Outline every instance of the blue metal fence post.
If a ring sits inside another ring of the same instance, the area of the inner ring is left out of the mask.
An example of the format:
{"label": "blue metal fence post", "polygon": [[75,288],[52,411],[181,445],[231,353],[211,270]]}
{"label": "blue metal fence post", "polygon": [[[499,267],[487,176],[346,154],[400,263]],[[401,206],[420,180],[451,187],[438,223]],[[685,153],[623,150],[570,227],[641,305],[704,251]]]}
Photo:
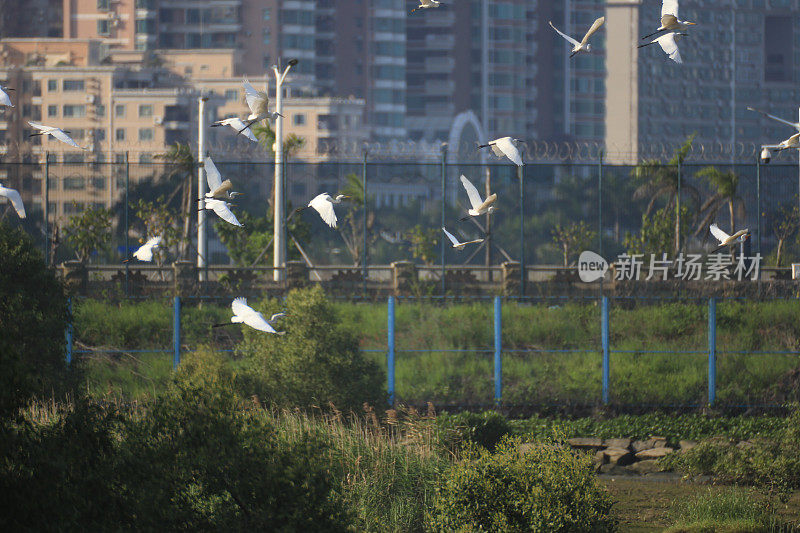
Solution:
{"label": "blue metal fence post", "polygon": [[387,323],[388,329],[387,377],[387,388],[389,399],[389,404],[394,406],[395,384],[395,300],[394,296],[389,296],[388,301]]}
{"label": "blue metal fence post", "polygon": [[610,364],[609,341],[609,304],[607,296],[603,296],[601,306],[601,333],[602,355],[602,400],[604,405],[609,404],[609,384]]}
{"label": "blue metal fence post", "polygon": [[68,318],[67,325],[65,330],[66,350],[66,361],[67,365],[71,364],[73,349],[73,325],[72,302],[71,297],[68,300],[68,308],[67,306]]}
{"label": "blue metal fence post", "polygon": [[716,392],[716,299],[712,296],[709,300],[708,314],[709,328],[709,345],[708,368],[708,403],[710,407],[714,407]]}
{"label": "blue metal fence post", "polygon": [[497,295],[494,300],[494,383],[495,387],[494,398],[495,404],[499,405],[502,399],[502,339],[501,298]]}
{"label": "blue metal fence post", "polygon": [[173,304],[173,368],[176,369],[180,363],[180,344],[181,340],[180,331],[180,322],[181,304],[179,296],[175,296]]}

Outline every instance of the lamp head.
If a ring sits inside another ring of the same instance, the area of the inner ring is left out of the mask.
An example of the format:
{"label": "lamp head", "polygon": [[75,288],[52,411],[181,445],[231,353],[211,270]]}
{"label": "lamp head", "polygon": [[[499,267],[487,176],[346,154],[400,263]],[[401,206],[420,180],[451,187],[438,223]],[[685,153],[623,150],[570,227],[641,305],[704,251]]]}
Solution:
{"label": "lamp head", "polygon": [[292,67],[296,65],[298,63],[298,59],[294,58],[293,58],[288,61],[288,66]]}
{"label": "lamp head", "polygon": [[761,162],[764,164],[769,164],[772,154],[768,147],[763,147],[760,156]]}

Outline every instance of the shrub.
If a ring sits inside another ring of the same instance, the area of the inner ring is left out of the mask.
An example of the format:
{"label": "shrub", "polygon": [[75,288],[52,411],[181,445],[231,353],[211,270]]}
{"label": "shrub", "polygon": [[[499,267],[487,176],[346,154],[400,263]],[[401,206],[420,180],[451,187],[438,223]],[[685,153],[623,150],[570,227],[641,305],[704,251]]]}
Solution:
{"label": "shrub", "polygon": [[664,466],[680,470],[689,475],[712,475],[722,482],[752,485],[771,495],[776,495],[783,500],[787,499],[794,490],[800,489],[800,409],[795,408],[791,416],[785,420],[785,427],[772,438],[758,438],[748,442],[741,443],[719,438],[705,440],[686,452],[663,460]]}
{"label": "shrub", "polygon": [[[331,404],[343,411],[360,411],[364,402],[379,407],[386,405],[385,374],[375,363],[366,359],[359,349],[359,339],[340,323],[333,307],[320,288],[291,291],[286,300],[286,316],[278,328],[287,330],[285,336],[272,335],[249,329],[245,330],[245,340],[238,351],[246,358],[240,382],[245,393],[256,395],[276,406],[291,408],[327,407]],[[278,310],[278,301],[270,300],[259,307],[267,315]]]}
{"label": "shrub", "polygon": [[445,446],[452,450],[456,449],[468,443],[477,444],[493,452],[499,443],[511,430],[511,426],[506,418],[501,414],[494,411],[486,411],[480,413],[464,412],[454,415],[442,414],[437,417],[437,422],[441,428],[449,431],[442,432],[446,437]]}
{"label": "shrub", "polygon": [[562,445],[545,443],[521,446],[519,441],[511,440],[503,442],[494,454],[479,448],[463,461],[457,463],[446,473],[438,486],[430,523],[432,529],[438,531],[536,531],[591,532],[616,530],[616,521],[610,514],[612,501],[593,473],[588,456],[578,456]]}
{"label": "shrub", "polygon": [[62,392],[66,387],[69,372],[65,363],[65,349],[64,334],[67,322],[67,299],[63,288],[51,269],[46,267],[42,257],[27,234],[20,230],[0,224],[0,323],[3,329],[0,339],[0,417],[14,411],[34,396]]}

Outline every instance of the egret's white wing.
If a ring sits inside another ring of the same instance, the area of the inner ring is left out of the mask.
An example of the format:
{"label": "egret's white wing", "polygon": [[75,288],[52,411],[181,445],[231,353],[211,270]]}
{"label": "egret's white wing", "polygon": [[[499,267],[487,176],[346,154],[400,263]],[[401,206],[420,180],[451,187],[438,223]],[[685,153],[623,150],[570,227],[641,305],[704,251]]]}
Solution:
{"label": "egret's white wing", "polygon": [[751,107],[747,107],[747,109],[761,114],[769,118],[790,126],[799,130],[800,130],[800,123],[794,123],[778,117]]}
{"label": "egret's white wing", "polygon": [[53,136],[53,137],[64,143],[80,149],[85,149],[77,144],[70,136],[60,129],[56,128],[48,133]]}
{"label": "egret's white wing", "polygon": [[336,228],[337,224],[337,219],[333,205],[328,198],[327,193],[323,193],[314,198],[308,205],[318,212],[324,222],[332,228]]}
{"label": "egret's white wing", "polygon": [[467,241],[463,243],[460,244],[463,246],[465,246],[471,244],[480,243],[484,241],[483,237],[482,239],[481,237],[480,239],[478,239]]}
{"label": "egret's white wing", "polygon": [[682,60],[676,41],[676,33],[669,33],[655,39],[667,55],[678,64],[683,64]]}
{"label": "egret's white wing", "polygon": [[454,236],[450,233],[449,233],[443,226],[442,229],[445,234],[449,239],[453,245],[454,246],[458,246],[461,244],[455,236]]}
{"label": "egret's white wing", "polygon": [[587,32],[583,38],[580,44],[581,46],[585,45],[591,36],[598,31],[605,21],[605,17],[601,17],[596,19],[593,24]]}
{"label": "egret's white wing", "polygon": [[157,236],[151,238],[143,245],[133,253],[133,256],[142,261],[148,262],[152,260],[154,248],[159,245],[161,240],[161,236]]}
{"label": "egret's white wing", "polygon": [[510,136],[495,140],[493,144],[495,146],[507,157],[518,166],[523,166],[523,162],[520,153]]}
{"label": "egret's white wing", "polygon": [[286,316],[286,313],[282,312],[278,313],[276,313],[272,315],[269,321],[271,322],[279,318]]}
{"label": "egret's white wing", "polygon": [[245,90],[245,97],[247,104],[253,115],[263,115],[267,113],[268,101],[268,97],[266,93],[257,91],[249,82],[246,78],[243,81],[243,86]]}
{"label": "egret's white wing", "polygon": [[242,297],[238,297],[233,300],[231,304],[231,308],[234,314],[238,316],[242,317],[249,312],[255,312],[251,307],[247,305],[247,299]]}
{"label": "egret's white wing", "polygon": [[661,14],[662,18],[667,15],[672,15],[677,19],[679,15],[679,0],[663,0]]}
{"label": "egret's white wing", "polygon": [[721,244],[731,237],[722,230],[714,223],[710,227],[710,231],[715,238],[717,238]]}
{"label": "egret's white wing", "polygon": [[433,6],[432,0],[420,0],[420,5],[425,8],[428,8]]}
{"label": "egret's white wing", "polygon": [[460,180],[468,195],[472,209],[476,210],[482,205],[483,201],[478,191],[474,185],[463,175],[461,175]]}
{"label": "egret's white wing", "polygon": [[26,218],[26,214],[23,202],[19,193],[17,190],[4,187],[0,186],[0,196],[8,198],[20,218]]}
{"label": "egret's white wing", "polygon": [[242,227],[242,224],[237,219],[233,212],[229,208],[227,203],[223,201],[214,199],[206,199],[205,202],[207,208],[211,208],[220,218],[233,225]]}
{"label": "egret's white wing", "polygon": [[8,95],[3,89],[4,88],[0,88],[0,105],[8,106],[13,108],[14,107]]}
{"label": "egret's white wing", "polygon": [[209,191],[214,191],[220,187],[222,183],[221,175],[213,161],[211,157],[207,156],[204,160],[204,167],[209,188]]}
{"label": "egret's white wing", "polygon": [[565,34],[555,27],[551,21],[549,23],[552,28],[560,35],[574,46],[580,46],[580,43],[575,39]]}
{"label": "egret's white wing", "polygon": [[48,131],[53,129],[52,127],[46,126],[40,123],[35,122],[31,121],[28,121],[28,124],[32,127],[39,130],[44,131]]}
{"label": "egret's white wing", "polygon": [[238,118],[230,119],[229,125],[233,128],[238,132],[250,140],[254,142],[258,142],[258,140],[253,132],[242,119]]}

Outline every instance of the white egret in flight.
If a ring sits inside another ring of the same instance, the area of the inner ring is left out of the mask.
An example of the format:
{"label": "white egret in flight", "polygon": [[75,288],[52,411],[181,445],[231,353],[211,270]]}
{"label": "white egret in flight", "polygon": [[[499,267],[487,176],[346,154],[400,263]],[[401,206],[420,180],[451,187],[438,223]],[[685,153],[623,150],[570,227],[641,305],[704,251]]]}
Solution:
{"label": "white egret in flight", "polygon": [[[149,239],[131,255],[135,258],[144,262],[152,262],[153,254],[156,248],[159,248],[162,237],[160,236],[154,236]],[[122,261],[126,263],[130,261],[129,259]]]}
{"label": "white egret in flight", "polygon": [[211,123],[211,127],[229,126],[236,130],[237,134],[241,134],[253,142],[259,142],[255,135],[245,122],[240,118],[236,117],[232,117]]}
{"label": "white egret in flight", "polygon": [[11,101],[6,91],[14,91],[14,89],[0,86],[0,105],[5,106],[11,107],[13,108],[14,106]]}
{"label": "white egret in flight", "polygon": [[749,229],[740,230],[732,235],[729,235],[722,230],[715,224],[711,224],[710,231],[715,238],[719,241],[719,246],[710,253],[714,253],[724,248],[744,241],[750,237]]}
{"label": "white egret in flight", "polygon": [[466,220],[471,216],[478,216],[489,213],[491,213],[496,209],[493,205],[497,198],[497,194],[493,193],[484,200],[483,200],[475,186],[462,174],[460,177],[461,182],[467,193],[470,201],[471,207],[468,211],[468,216],[462,218],[461,220]]}
{"label": "white egret in flight", "polygon": [[205,198],[228,199],[232,199],[243,194],[239,192],[231,191],[233,186],[231,181],[227,179],[223,181],[220,173],[210,156],[206,156],[204,160],[204,167],[210,192],[205,193]]}
{"label": "white egret in flight", "polygon": [[566,40],[573,45],[572,52],[570,58],[583,51],[586,52],[591,52],[591,45],[587,42],[593,34],[598,31],[605,21],[605,17],[601,17],[596,19],[581,41],[579,42],[573,38],[565,34],[555,27],[552,22],[549,22],[550,26],[560,35]]}
{"label": "white egret in flight", "polygon": [[679,4],[678,0],[663,0],[661,14],[661,25],[656,31],[641,38],[644,40],[661,32],[668,31],[675,32],[688,30],[690,25],[696,25],[696,22],[683,21],[678,19]]}
{"label": "white egret in flight", "polygon": [[435,8],[440,6],[441,2],[438,0],[420,0],[420,5],[411,11],[409,14],[413,14],[416,11],[422,9]]}
{"label": "white egret in flight", "polygon": [[241,296],[232,301],[231,307],[234,314],[230,323],[215,324],[211,327],[223,327],[238,323],[243,323],[257,330],[269,333],[282,335],[286,332],[277,332],[272,324],[278,319],[285,316],[285,313],[274,313],[268,321],[260,312],[247,305],[247,300]]}
{"label": "white egret in flight", "polygon": [[84,150],[88,149],[80,146],[67,134],[68,132],[55,127],[46,126],[35,122],[29,121],[28,124],[39,131],[38,133],[34,133],[30,135],[31,137],[49,135],[66,144]]}
{"label": "white egret in flight", "polygon": [[268,118],[273,120],[278,116],[284,116],[276,112],[269,112],[268,109],[269,98],[266,92],[262,91],[257,91],[249,82],[245,77],[243,81],[243,86],[245,90],[245,99],[250,109],[251,113],[247,118],[248,122],[245,124],[245,128],[250,128],[254,123]]}
{"label": "white egret in flight", "polygon": [[452,247],[458,250],[462,249],[467,245],[476,243],[480,243],[484,241],[484,239],[477,239],[464,242],[459,242],[457,238],[450,233],[443,227],[441,228],[452,244]]}
{"label": "white egret in flight", "polygon": [[776,145],[766,145],[762,146],[761,158],[767,162],[770,158],[772,151],[782,151],[787,149],[800,148],[800,133],[798,133],[793,135],[789,138]]}
{"label": "white egret in flight", "polygon": [[5,187],[0,184],[0,197],[6,198],[10,201],[16,212],[18,216],[22,219],[26,218],[26,214],[23,202],[19,193],[17,190]]}
{"label": "white egret in flight", "polygon": [[320,194],[311,200],[307,206],[296,209],[291,215],[309,208],[312,208],[318,212],[324,222],[332,228],[337,228],[337,218],[334,209],[334,204],[339,204],[345,199],[351,197],[339,194],[334,198],[326,192]]}
{"label": "white egret in flight", "polygon": [[756,112],[761,114],[771,119],[779,122],[794,128],[800,133],[800,122],[792,122],[778,117],[752,107],[747,107],[748,110]]}
{"label": "white egret in flight", "polygon": [[676,41],[679,36],[685,36],[688,34],[671,32],[654,39],[647,43],[638,46],[639,49],[654,44],[659,44],[665,53],[674,61],[679,64],[683,63]]}
{"label": "white egret in flight", "polygon": [[207,198],[205,201],[205,205],[204,209],[209,209],[214,211],[220,218],[229,223],[236,226],[243,227],[243,224],[240,223],[230,208],[231,204],[225,201],[214,198]]}
{"label": "white egret in flight", "polygon": [[490,147],[495,155],[501,158],[505,156],[518,166],[523,166],[521,154],[517,146],[520,140],[509,137],[503,137],[490,142],[487,144],[478,146],[479,148]]}

